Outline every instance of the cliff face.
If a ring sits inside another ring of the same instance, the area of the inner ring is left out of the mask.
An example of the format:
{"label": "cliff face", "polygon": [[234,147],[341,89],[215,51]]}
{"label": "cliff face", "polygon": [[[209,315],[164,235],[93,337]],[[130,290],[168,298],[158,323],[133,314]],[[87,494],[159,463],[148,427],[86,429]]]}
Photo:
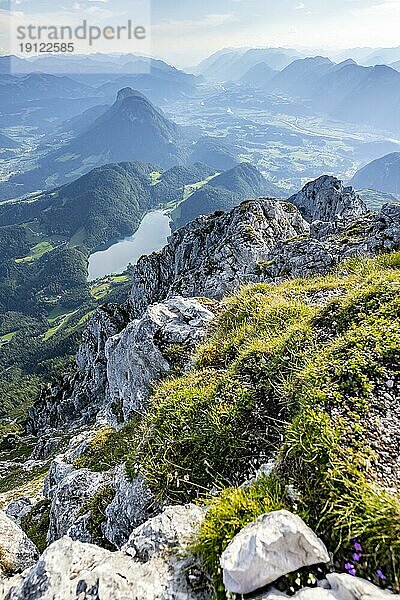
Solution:
{"label": "cliff face", "polygon": [[227,214],[216,213],[208,217],[199,217],[173,234],[168,244],[162,251],[143,258],[139,261],[133,272],[132,290],[129,303],[136,314],[140,314],[148,304],[176,295],[189,296],[205,296],[211,298],[221,298],[242,284],[258,280],[257,265],[279,241],[309,233],[309,227],[295,207],[269,198],[245,202]]}

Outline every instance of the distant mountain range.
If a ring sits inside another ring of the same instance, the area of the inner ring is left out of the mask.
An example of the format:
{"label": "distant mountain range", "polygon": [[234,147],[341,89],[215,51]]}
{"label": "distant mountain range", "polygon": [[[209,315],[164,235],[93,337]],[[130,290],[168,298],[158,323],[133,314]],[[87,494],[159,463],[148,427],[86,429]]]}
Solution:
{"label": "distant mountain range", "polygon": [[[268,95],[276,95],[302,102],[313,112],[327,114],[332,118],[347,122],[366,124],[375,128],[392,132],[400,130],[400,73],[396,70],[400,64],[400,49],[358,49],[337,54],[342,60],[335,62],[330,58],[325,56],[305,57],[293,50],[276,48],[268,49],[224,49],[212,55],[200,63],[194,70],[212,82],[233,82],[263,91]],[[368,65],[364,66],[357,63],[353,58],[364,59]],[[398,56],[399,63],[392,60]]]}
{"label": "distant mountain range", "polygon": [[[50,150],[39,159],[34,169],[17,175],[2,184],[0,188],[0,199],[7,199],[19,197],[36,190],[50,189],[73,180],[86,173],[95,167],[111,163],[138,161],[154,164],[164,169],[177,165],[188,165],[190,169],[195,163],[202,163],[219,172],[231,169],[238,164],[238,149],[222,137],[204,136],[195,141],[191,128],[184,128],[171,121],[142,94],[130,88],[124,88],[118,92],[116,100],[111,107],[100,105],[88,109],[81,114],[66,121],[58,131],[58,138],[72,135],[72,139],[56,150]],[[51,148],[49,141],[43,150]]]}
{"label": "distant mountain range", "polygon": [[371,162],[359,170],[351,180],[350,184],[357,189],[367,188],[371,190],[375,190],[391,194],[400,195],[400,152],[394,152],[380,158]]}
{"label": "distant mountain range", "polygon": [[233,81],[241,79],[247,72],[259,63],[264,63],[270,68],[276,70],[280,70],[287,66],[296,58],[301,57],[300,53],[293,49],[275,48],[259,49],[224,49],[215,53],[200,63],[194,70],[195,73],[203,75],[207,79],[218,81]]}
{"label": "distant mountain range", "polygon": [[[0,85],[5,84],[4,90],[9,89],[11,94],[19,91],[18,100],[27,99],[46,98],[46,86],[49,97],[69,97],[91,95],[106,98],[114,97],[118,90],[125,87],[132,87],[145,94],[152,102],[161,103],[171,101],[183,95],[193,93],[200,78],[176,68],[161,60],[129,54],[119,56],[96,54],[87,56],[70,56],[66,58],[58,56],[42,56],[27,60],[14,57],[0,57]],[[75,89],[68,89],[67,82],[74,81]]]}
{"label": "distant mountain range", "polygon": [[369,47],[348,49],[335,54],[333,57],[336,60],[344,60],[350,57],[354,59],[358,63],[365,66],[372,66],[385,64],[390,65],[394,62],[400,60],[400,45],[399,47],[387,48],[375,48]]}
{"label": "distant mountain range", "polygon": [[[294,49],[286,48],[224,48],[208,57],[191,70],[196,73],[201,74],[208,79],[219,81],[231,81],[238,80],[256,65],[262,63],[275,70],[280,71],[296,59],[305,58],[307,54]],[[337,64],[350,59],[361,65],[366,66],[386,65],[391,66],[400,61],[400,46],[393,48],[352,48],[336,52],[331,52],[328,57]],[[308,56],[312,55],[309,50]]]}
{"label": "distant mountain range", "polygon": [[397,131],[400,126],[400,73],[393,69],[384,65],[371,67],[363,67],[350,60],[337,64],[325,57],[316,57],[297,60],[268,80],[264,88],[266,93],[277,93],[301,99],[310,103],[316,112],[324,112],[339,120],[365,124],[389,131]]}
{"label": "distant mountain range", "polygon": [[128,86],[144,94],[153,103],[162,106],[194,94],[195,90],[203,78],[187,73],[159,60],[129,54],[118,56],[97,54],[88,56],[43,56],[27,60],[14,57],[0,56],[0,129],[14,126],[17,120],[18,125],[52,132],[60,127],[63,121],[79,116],[83,112],[99,105],[112,105],[117,91]]}
{"label": "distant mountain range", "polygon": [[79,83],[66,76],[57,76],[40,73],[34,73],[20,77],[9,75],[0,75],[0,107],[5,106],[9,107],[16,102],[29,101],[37,99],[61,98],[82,98],[94,92],[83,83]]}

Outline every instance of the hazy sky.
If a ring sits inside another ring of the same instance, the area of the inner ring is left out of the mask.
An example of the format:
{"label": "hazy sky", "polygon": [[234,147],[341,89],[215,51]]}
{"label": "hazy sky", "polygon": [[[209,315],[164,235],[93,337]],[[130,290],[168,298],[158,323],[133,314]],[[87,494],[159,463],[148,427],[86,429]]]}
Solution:
{"label": "hazy sky", "polygon": [[[360,46],[400,46],[400,0],[150,0],[0,0],[0,25],[1,29],[0,46],[6,48],[6,31],[9,6],[14,16],[14,22],[23,23],[68,25],[77,24],[86,18],[89,23],[102,26],[123,24],[130,18],[134,24],[145,24],[151,32],[151,52],[181,66],[189,66],[222,47],[233,46],[284,46],[320,49],[346,48]],[[138,51],[139,47],[126,41],[104,45],[100,40],[93,51]],[[143,44],[143,52],[149,52],[149,46]],[[151,18],[145,14],[151,11]]]}

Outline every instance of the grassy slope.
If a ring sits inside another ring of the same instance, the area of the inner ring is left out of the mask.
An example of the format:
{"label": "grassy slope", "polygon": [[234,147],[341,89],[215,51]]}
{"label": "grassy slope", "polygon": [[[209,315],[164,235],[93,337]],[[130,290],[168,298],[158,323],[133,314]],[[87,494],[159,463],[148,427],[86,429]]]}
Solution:
{"label": "grassy slope", "polygon": [[[335,273],[325,277],[289,281],[277,286],[262,284],[244,287],[237,295],[227,299],[207,342],[198,350],[195,365],[188,374],[167,379],[156,387],[148,413],[138,426],[127,425],[121,433],[106,431],[80,460],[80,466],[92,466],[128,458],[128,468],[132,476],[141,471],[160,498],[169,502],[184,502],[197,497],[206,497],[215,486],[223,492],[210,500],[211,506],[196,547],[219,584],[219,555],[237,531],[260,514],[284,506],[298,512],[319,533],[334,554],[337,569],[342,569],[352,555],[355,537],[363,545],[363,557],[356,566],[358,573],[378,583],[377,568],[383,570],[388,585],[398,588],[400,572],[400,500],[398,492],[382,487],[374,460],[375,418],[370,418],[377,403],[383,402],[381,392],[398,367],[400,347],[399,308],[400,254],[393,254],[372,260],[347,262]],[[245,489],[237,488],[258,466],[273,456],[278,459],[274,474]],[[287,484],[294,486],[297,498],[287,495]]]}

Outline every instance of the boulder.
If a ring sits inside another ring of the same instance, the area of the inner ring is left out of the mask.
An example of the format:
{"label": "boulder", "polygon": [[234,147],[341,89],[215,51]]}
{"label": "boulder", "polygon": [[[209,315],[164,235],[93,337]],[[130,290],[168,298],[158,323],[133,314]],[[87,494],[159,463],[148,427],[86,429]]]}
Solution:
{"label": "boulder", "polygon": [[105,514],[105,521],[102,527],[103,536],[118,549],[128,541],[129,536],[134,528],[143,523],[149,516],[150,507],[155,504],[154,496],[148,487],[144,479],[140,476],[131,481],[127,477],[124,465],[120,465],[117,470],[112,485],[115,490],[115,495],[113,499],[106,509]]}
{"label": "boulder", "polygon": [[2,511],[0,511],[0,575],[9,576],[23,571],[34,564],[39,556],[37,548],[17,524],[16,522],[12,520]]}
{"label": "boulder", "polygon": [[330,557],[323,543],[308,526],[304,523],[300,517],[285,510],[280,510],[263,515],[240,531],[234,538],[223,553],[221,559],[221,566],[223,570],[223,579],[226,589],[231,592],[241,594],[247,594],[263,587],[275,581],[282,576],[306,566],[329,562]]}
{"label": "boulder", "polygon": [[174,506],[166,507],[162,512],[134,530],[130,536],[128,542],[123,546],[123,550],[138,561],[145,562],[155,556],[174,548],[187,546],[192,542],[204,518],[204,510],[195,505],[186,505],[182,506]]}
{"label": "boulder", "polygon": [[152,384],[169,373],[174,366],[168,355],[168,347],[184,344],[186,355],[205,334],[208,323],[214,318],[214,314],[194,298],[186,299],[177,297],[160,304],[150,306],[141,318],[134,320],[120,333],[107,341],[105,351],[107,362],[107,387],[105,416],[110,425],[117,428],[135,414],[143,412],[147,406],[147,401]]}

